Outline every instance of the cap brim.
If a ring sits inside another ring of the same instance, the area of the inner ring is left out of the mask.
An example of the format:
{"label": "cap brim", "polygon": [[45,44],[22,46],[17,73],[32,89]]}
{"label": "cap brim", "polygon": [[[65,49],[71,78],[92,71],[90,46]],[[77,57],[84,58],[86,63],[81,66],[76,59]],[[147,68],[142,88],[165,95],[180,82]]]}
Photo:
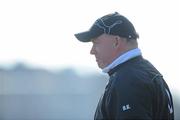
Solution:
{"label": "cap brim", "polygon": [[97,32],[85,31],[87,32],[83,32],[75,34],[75,36],[79,41],[84,42],[90,42],[92,39],[97,37],[101,35],[102,34]]}

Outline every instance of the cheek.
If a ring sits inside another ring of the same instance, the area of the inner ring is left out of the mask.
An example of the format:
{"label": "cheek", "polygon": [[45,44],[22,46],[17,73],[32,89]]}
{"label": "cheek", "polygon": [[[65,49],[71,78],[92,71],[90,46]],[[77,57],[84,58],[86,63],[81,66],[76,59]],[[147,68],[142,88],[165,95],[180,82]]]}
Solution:
{"label": "cheek", "polygon": [[108,60],[112,58],[112,54],[113,52],[112,48],[108,48],[106,49],[105,50],[105,54],[107,60],[108,58]]}
{"label": "cheek", "polygon": [[109,62],[109,59],[111,59],[112,55],[113,48],[109,46],[102,46],[100,50],[99,48],[100,54],[98,55],[102,58],[100,59],[103,59],[104,62]]}

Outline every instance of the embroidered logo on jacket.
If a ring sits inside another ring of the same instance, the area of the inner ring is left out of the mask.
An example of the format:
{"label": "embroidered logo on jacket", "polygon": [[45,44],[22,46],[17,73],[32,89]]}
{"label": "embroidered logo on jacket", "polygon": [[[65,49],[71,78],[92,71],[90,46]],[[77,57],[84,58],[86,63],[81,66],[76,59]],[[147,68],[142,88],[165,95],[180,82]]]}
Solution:
{"label": "embroidered logo on jacket", "polygon": [[122,105],[122,110],[125,111],[129,110],[130,109],[131,109],[130,105],[128,104],[123,106]]}

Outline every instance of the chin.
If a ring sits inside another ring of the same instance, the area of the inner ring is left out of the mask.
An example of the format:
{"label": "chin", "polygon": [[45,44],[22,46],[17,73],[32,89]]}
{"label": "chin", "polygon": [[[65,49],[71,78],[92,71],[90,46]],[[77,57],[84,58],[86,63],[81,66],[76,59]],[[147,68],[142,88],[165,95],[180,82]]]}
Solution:
{"label": "chin", "polygon": [[101,62],[97,62],[98,67],[102,69],[103,69],[107,66],[101,63],[103,62],[99,63]]}
{"label": "chin", "polygon": [[97,66],[101,69],[104,69],[106,67],[102,65],[97,64],[99,65]]}

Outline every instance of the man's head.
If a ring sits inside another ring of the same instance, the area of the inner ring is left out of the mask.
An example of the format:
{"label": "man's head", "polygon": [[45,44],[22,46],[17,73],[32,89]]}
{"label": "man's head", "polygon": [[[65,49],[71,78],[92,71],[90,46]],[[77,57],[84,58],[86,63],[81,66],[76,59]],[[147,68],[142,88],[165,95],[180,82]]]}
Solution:
{"label": "man's head", "polygon": [[97,65],[98,63],[99,68],[104,68],[111,63],[112,63],[112,61],[125,52],[132,49],[137,48],[137,41],[135,40],[129,41],[125,38],[119,37],[119,36],[104,34],[103,34],[98,37],[91,40],[93,44],[92,48],[91,49],[90,54],[94,55],[96,59]]}
{"label": "man's head", "polygon": [[139,37],[135,30],[134,26],[133,25],[128,19],[121,15],[116,12],[117,13],[106,15],[96,20],[94,24],[92,26],[89,31],[84,32],[76,34],[75,35],[77,39],[83,42],[92,42],[93,44],[92,48],[90,53],[94,55],[95,55],[98,66],[103,69],[105,67],[108,65],[115,59],[120,55],[125,52],[129,50],[137,47],[137,38]]}

